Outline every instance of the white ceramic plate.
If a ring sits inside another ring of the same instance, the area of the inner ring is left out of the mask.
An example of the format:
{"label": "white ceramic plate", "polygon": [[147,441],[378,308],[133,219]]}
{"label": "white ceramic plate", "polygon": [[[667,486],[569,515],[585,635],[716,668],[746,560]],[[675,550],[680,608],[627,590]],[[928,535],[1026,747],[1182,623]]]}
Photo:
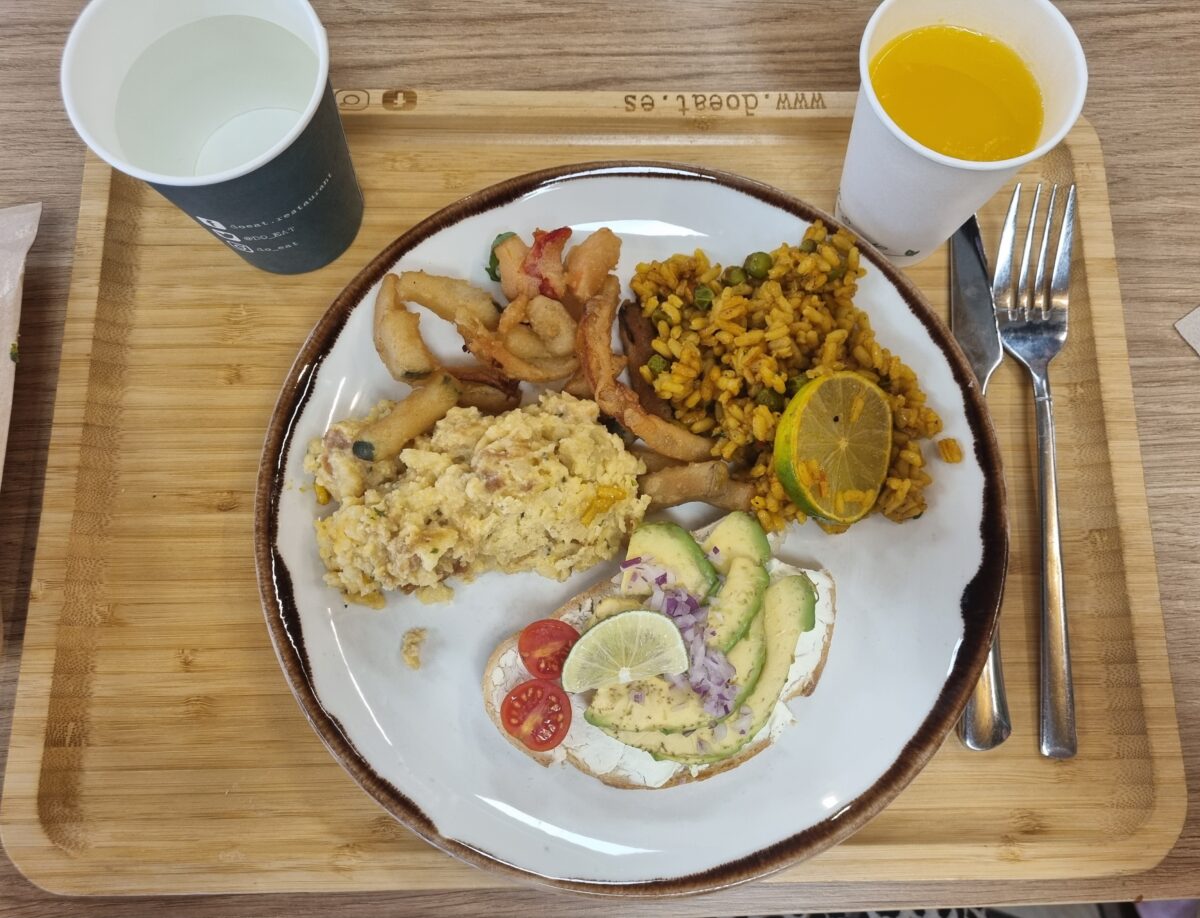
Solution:
{"label": "white ceramic plate", "polygon": [[[544,769],[512,747],[485,716],[480,686],[483,665],[497,643],[611,571],[607,565],[560,584],[534,575],[491,574],[456,588],[453,602],[432,606],[395,595],[381,613],[347,605],[324,583],[312,525],[316,506],[301,467],[305,445],[330,425],[400,391],[374,354],[370,319],[378,283],[387,270],[424,269],[488,284],[483,261],[497,232],[569,225],[580,235],[607,225],[624,240],[618,273],[626,284],[636,263],[702,247],[715,261],[739,263],[746,253],[799,239],[809,221],[829,217],[777,191],[739,177],[684,167],[616,162],[560,169],[521,177],[470,196],[403,234],[350,284],[311,333],[285,383],[267,438],[257,501],[257,561],[266,618],[285,673],[314,728],[353,777],[394,816],[434,844],[473,863],[571,888],[626,894],[668,894],[716,888],[768,873],[843,840],[885,806],[922,767],[951,728],[980,670],[1000,602],[1007,556],[1003,484],[990,423],[964,358],[916,290],[869,247],[856,301],[870,313],[878,338],[916,370],[949,435],[965,446],[961,465],[936,464],[927,513],[901,527],[875,515],[840,536],[828,536],[813,524],[791,528],[780,554],[786,561],[829,569],[837,582],[838,617],[827,666],[815,694],[790,703],[797,721],[772,747],[733,771],[678,788],[650,791],[615,790],[568,767]],[[404,667],[400,655],[402,634],[416,625],[430,629],[419,672]],[[461,352],[450,327],[429,315],[422,325],[436,350]],[[694,504],[674,516],[691,527],[718,515]]]}

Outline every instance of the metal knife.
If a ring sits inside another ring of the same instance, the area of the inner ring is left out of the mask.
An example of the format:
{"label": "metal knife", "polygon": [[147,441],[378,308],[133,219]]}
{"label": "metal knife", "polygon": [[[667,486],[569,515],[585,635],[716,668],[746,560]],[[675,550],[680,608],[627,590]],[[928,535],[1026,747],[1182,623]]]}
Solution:
{"label": "metal knife", "polygon": [[[992,374],[1002,360],[1003,352],[995,313],[992,287],[977,219],[972,215],[950,239],[950,321],[952,332],[967,358],[983,393]],[[960,718],[957,732],[964,745],[973,750],[984,751],[1000,745],[1011,734],[1011,723],[1004,686],[997,629],[981,677]]]}
{"label": "metal knife", "polygon": [[991,281],[977,220],[973,215],[955,232],[950,241],[950,325],[956,340],[968,358],[981,390],[985,390],[991,375],[1001,362],[1003,353],[995,312]]}

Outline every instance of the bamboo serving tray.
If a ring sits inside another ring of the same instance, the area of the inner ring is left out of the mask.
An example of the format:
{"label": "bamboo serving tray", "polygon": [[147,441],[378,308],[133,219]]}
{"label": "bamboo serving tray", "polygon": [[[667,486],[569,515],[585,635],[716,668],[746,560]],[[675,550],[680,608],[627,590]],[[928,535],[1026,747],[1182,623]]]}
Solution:
{"label": "bamboo serving tray", "polygon": [[[263,436],[280,385],[302,341],[338,291],[384,245],[423,217],[463,195],[516,174],[569,162],[628,158],[684,162],[743,173],[832,211],[855,95],[814,92],[465,93],[394,90],[338,93],[368,209],[356,244],[334,264],[314,274],[281,278],[249,268],[147,187],[88,159],[37,553],[0,821],[8,853],[29,879],[54,892],[82,894],[478,888],[509,882],[451,859],[392,822],[334,762],[305,720],[285,683],[264,627],[253,565],[253,494]],[[1007,360],[987,392],[1005,461],[1013,544],[1001,632],[1015,734],[995,752],[970,754],[951,738],[917,780],[879,817],[847,842],[767,882],[1045,879],[1133,873],[1149,869],[1169,851],[1183,826],[1186,794],[1143,483],[1102,154],[1093,128],[1081,121],[1062,145],[1020,177],[1077,182],[1080,220],[1071,295],[1071,339],[1054,366],[1062,523],[1080,735],[1078,758],[1056,762],[1037,755],[1037,655],[1040,585],[1032,400],[1026,378]],[[945,316],[947,269],[944,248],[909,273]],[[986,241],[994,248],[1006,193],[981,215]]]}

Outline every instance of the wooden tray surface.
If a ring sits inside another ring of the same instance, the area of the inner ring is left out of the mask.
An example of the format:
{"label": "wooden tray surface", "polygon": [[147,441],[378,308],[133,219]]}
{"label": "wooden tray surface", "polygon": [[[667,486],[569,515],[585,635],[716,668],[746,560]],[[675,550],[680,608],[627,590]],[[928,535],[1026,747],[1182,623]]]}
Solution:
{"label": "wooden tray surface", "polygon": [[[518,173],[563,163],[625,158],[684,162],[742,172],[831,211],[855,97],[847,93],[481,93],[342,90],[338,95],[368,209],[358,240],[336,263],[314,274],[281,278],[254,270],[226,251],[149,188],[88,159],[36,561],[0,822],[7,851],[28,878],[52,891],[74,894],[476,888],[508,883],[436,851],[392,821],[334,763],[304,719],[281,675],[262,620],[252,560],[253,491],[264,431],[281,382],[304,337],[338,291],[385,244],[421,218],[461,196]],[[1006,464],[1013,546],[1001,632],[1015,733],[994,753],[969,753],[951,738],[923,773],[877,820],[844,844],[767,882],[1066,878],[1140,872],[1160,861],[1182,830],[1186,794],[1144,491],[1103,162],[1096,133],[1082,121],[1059,148],[1019,177],[1078,182],[1081,220],[1071,295],[1071,340],[1054,367],[1063,531],[1081,750],[1070,762],[1041,759],[1036,746],[1039,550],[1032,401],[1024,376],[1006,360],[987,393]],[[944,249],[910,273],[944,316],[947,269]],[[1006,193],[980,215],[989,249],[994,248]]]}

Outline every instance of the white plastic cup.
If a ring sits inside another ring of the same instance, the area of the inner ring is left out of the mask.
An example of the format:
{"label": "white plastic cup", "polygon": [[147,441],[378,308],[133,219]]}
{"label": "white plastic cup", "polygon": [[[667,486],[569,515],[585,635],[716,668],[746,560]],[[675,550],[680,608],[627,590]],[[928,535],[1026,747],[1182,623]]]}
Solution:
{"label": "white plastic cup", "polygon": [[[1080,115],[1086,93],[1087,69],[1081,44],[1066,18],[1047,0],[884,0],[869,20],[860,45],[859,62],[861,85],[851,129],[836,208],[836,217],[883,252],[897,266],[908,266],[925,259],[1024,166],[1059,145]],[[884,110],[870,81],[871,60],[890,40],[913,29],[933,25],[951,25],[970,29],[1000,40],[1017,52],[1029,67],[1043,94],[1044,122],[1037,146],[1024,156],[992,162],[966,161],[937,153],[905,134]]]}
{"label": "white plastic cup", "polygon": [[91,0],[73,27],[63,53],[61,84],[65,108],[76,130],[92,151],[119,171],[147,182],[218,240],[256,267],[285,275],[313,270],[333,260],[351,244],[361,224],[363,202],[329,80],[329,50],[326,32],[307,0]]}

